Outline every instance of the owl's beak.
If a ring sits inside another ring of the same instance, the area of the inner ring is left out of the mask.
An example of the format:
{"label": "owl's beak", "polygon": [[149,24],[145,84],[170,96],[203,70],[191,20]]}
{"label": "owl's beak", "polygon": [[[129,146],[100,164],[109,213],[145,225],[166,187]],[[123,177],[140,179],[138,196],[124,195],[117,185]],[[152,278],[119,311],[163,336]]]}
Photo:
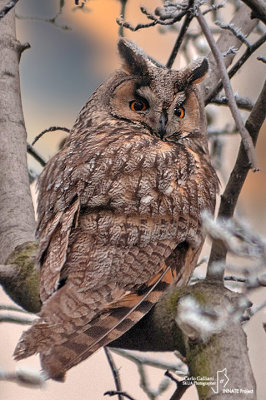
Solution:
{"label": "owl's beak", "polygon": [[168,120],[167,110],[163,108],[159,123],[159,128],[158,132],[161,139],[165,136],[166,132],[166,127]]}

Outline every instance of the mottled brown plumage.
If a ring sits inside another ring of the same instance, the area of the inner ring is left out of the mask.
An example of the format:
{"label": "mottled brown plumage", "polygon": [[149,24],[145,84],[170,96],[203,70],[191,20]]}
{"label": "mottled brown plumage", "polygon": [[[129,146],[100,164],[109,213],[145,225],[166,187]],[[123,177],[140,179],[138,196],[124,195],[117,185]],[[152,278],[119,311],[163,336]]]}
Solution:
{"label": "mottled brown plumage", "polygon": [[120,336],[148,312],[169,284],[185,285],[193,272],[204,239],[201,230],[200,214],[203,209],[214,210],[217,187],[217,178],[209,160],[203,105],[196,85],[207,72],[208,65],[206,59],[199,59],[180,72],[169,70],[152,61],[132,43],[122,38],[119,43],[119,49],[124,65],[96,90],[82,110],[64,147],[49,161],[39,180],[38,224],[40,275],[40,296],[43,304],[39,319],[23,335],[15,351],[16,359],[24,358],[36,352],[40,353],[42,366],[50,378],[62,380],[66,371],[83,360],[100,347]]}

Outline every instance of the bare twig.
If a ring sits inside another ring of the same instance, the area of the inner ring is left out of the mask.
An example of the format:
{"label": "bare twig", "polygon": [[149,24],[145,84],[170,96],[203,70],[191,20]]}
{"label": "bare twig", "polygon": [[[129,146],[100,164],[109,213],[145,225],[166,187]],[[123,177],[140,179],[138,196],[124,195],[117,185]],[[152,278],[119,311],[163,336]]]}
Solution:
{"label": "bare twig", "polygon": [[32,319],[20,317],[15,316],[7,314],[5,315],[0,315],[0,323],[3,322],[9,323],[13,323],[21,325],[31,325],[34,319]]}
{"label": "bare twig", "polygon": [[258,56],[257,59],[258,60],[264,62],[262,63],[266,63],[266,58],[261,56]]}
{"label": "bare twig", "polygon": [[40,165],[44,167],[46,164],[45,160],[42,157],[28,142],[27,147],[27,152],[35,158],[40,164]]}
{"label": "bare twig", "polygon": [[251,167],[255,170],[257,169],[257,163],[256,156],[253,144],[250,136],[247,130],[244,125],[235,101],[234,95],[232,89],[230,82],[222,56],[217,46],[209,28],[207,23],[202,15],[200,10],[198,10],[197,18],[211,49],[221,73],[221,77],[223,82],[224,89],[226,94],[231,112],[243,141],[244,147],[248,155],[249,162]]}
{"label": "bare twig", "polygon": [[128,22],[124,21],[121,17],[116,19],[117,24],[121,27],[126,28],[134,32],[140,30],[138,29],[148,28],[157,25],[158,21],[159,20],[152,21],[151,23],[143,24],[137,24],[135,27]]}
{"label": "bare twig", "polygon": [[224,24],[220,21],[217,21],[214,23],[222,29],[228,30],[234,34],[237,38],[249,48],[251,46],[249,41],[247,40],[245,35],[241,32],[239,28],[235,27],[233,24]]}
{"label": "bare twig", "polygon": [[25,43],[21,43],[18,45],[19,59],[21,58],[22,53],[26,50],[31,48],[31,45],[27,42]]}
{"label": "bare twig", "polygon": [[32,146],[45,134],[49,132],[59,131],[63,131],[67,133],[71,132],[70,131],[70,129],[65,127],[56,126],[52,126],[44,130],[36,136],[32,143]]}
{"label": "bare twig", "polygon": [[144,365],[150,366],[161,369],[166,370],[166,369],[174,372],[180,376],[183,376],[187,374],[187,370],[184,370],[184,368],[185,364],[180,362],[178,364],[176,363],[171,363],[153,359],[149,357],[141,356],[138,354],[134,354],[125,350],[121,349],[116,349],[112,348],[112,351],[117,354],[131,361],[136,363],[140,363]]}
{"label": "bare twig", "polygon": [[182,376],[186,375],[187,371],[180,371],[179,367],[181,364],[177,365],[150,359],[150,358],[137,355],[127,351],[120,349],[113,349],[111,350],[119,355],[124,357],[129,360],[135,363],[138,369],[139,374],[140,378],[140,386],[150,399],[154,399],[160,394],[164,392],[167,388],[169,384],[169,381],[165,379],[160,383],[158,389],[156,390],[151,389],[149,386],[144,367],[146,365],[151,366],[165,370],[168,369],[173,371]]}
{"label": "bare twig", "polygon": [[224,279],[225,281],[229,281],[241,283],[247,283],[247,279],[245,278],[236,276],[228,275],[229,276],[225,276]]}
{"label": "bare twig", "polygon": [[6,6],[1,9],[3,10],[0,10],[0,19],[4,17],[11,9],[13,9],[18,2],[20,0],[10,0],[6,5]]}
{"label": "bare twig", "polygon": [[182,385],[182,381],[178,381],[168,370],[165,372],[165,376],[166,376],[174,382],[175,382],[177,387],[174,393],[171,397],[170,400],[180,400],[185,392],[190,386],[188,385]]}
{"label": "bare twig", "polygon": [[[243,97],[236,95],[235,94],[235,99],[236,103],[239,108],[251,111],[254,105],[253,101],[247,97]],[[211,103],[218,105],[228,105],[228,98],[224,96],[219,96],[221,97],[216,97],[211,100]]]}
{"label": "bare twig", "polygon": [[29,314],[29,312],[19,307],[11,305],[0,305],[0,310],[3,311],[9,311],[20,312],[25,314]]}
{"label": "bare twig", "polygon": [[231,54],[236,55],[237,53],[237,49],[232,48],[234,47],[229,47],[229,49],[227,49],[223,54],[222,52],[223,57],[225,57]]}
{"label": "bare twig", "polygon": [[108,348],[106,347],[104,347],[104,351],[107,358],[108,363],[110,367],[114,380],[117,394],[118,398],[118,400],[122,400],[122,397],[120,393],[122,392],[122,390],[120,378],[119,374],[118,369],[117,369],[112,356]]}
{"label": "bare twig", "polygon": [[173,49],[166,65],[166,67],[170,69],[173,65],[174,61],[176,57],[185,35],[190,24],[194,16],[190,11],[189,13],[189,8],[193,5],[194,1],[195,0],[190,0],[189,3],[188,8],[188,12],[185,18],[185,20],[182,26],[180,31]]}
{"label": "bare twig", "polygon": [[[200,85],[204,98],[206,104],[212,97],[216,96],[218,92],[213,93],[221,79],[220,71],[217,67],[217,63],[211,51],[208,56],[209,64],[209,73],[206,78]],[[242,4],[233,17],[229,23],[240,28],[242,33],[247,36],[256,29],[258,24],[258,20],[250,20],[250,9],[244,4]],[[239,50],[242,45],[243,45],[241,41],[234,36],[230,31],[226,30],[222,30],[218,39],[217,40],[217,45],[219,49],[222,54],[227,51],[229,47]],[[224,62],[227,68],[231,65],[235,57],[235,54],[229,54],[224,58]],[[210,93],[212,95],[210,98]]]}
{"label": "bare twig", "polygon": [[57,19],[62,13],[65,2],[64,0],[61,0],[57,3],[59,3],[59,7],[57,12],[53,17],[49,18],[36,17],[26,16],[17,15],[15,16],[19,19],[26,20],[35,20],[50,23],[59,28],[63,30],[72,30],[70,29],[72,28],[67,25],[61,25],[57,23]]}
{"label": "bare twig", "polygon": [[210,12],[217,11],[219,9],[224,8],[226,3],[224,2],[219,4],[215,5],[217,4],[212,4],[210,8],[207,9],[202,12],[202,15],[205,15]]}
{"label": "bare twig", "polygon": [[159,16],[161,20],[166,20],[171,19],[177,16],[180,10],[186,10],[187,8],[187,1],[185,0],[183,0],[181,3],[168,1],[164,2],[164,5],[161,7],[157,7],[155,10],[155,15]]}
{"label": "bare twig", "polygon": [[[127,0],[120,0],[121,6],[120,14],[120,18],[123,20],[125,20],[125,15]],[[120,25],[119,30],[119,35],[120,37],[124,37],[124,29],[123,25]]]}
{"label": "bare twig", "polygon": [[15,315],[8,313],[2,315],[0,312],[0,322],[16,323],[19,324],[24,325],[28,325],[32,323],[32,322],[36,317],[33,316],[33,314],[19,307],[11,305],[0,305],[0,311],[11,311],[17,313],[21,313],[26,314],[31,317],[29,318],[23,317],[19,317]]}
{"label": "bare twig", "polygon": [[[256,41],[253,45],[251,45],[233,66],[230,70],[229,69],[228,75],[230,79],[235,75],[250,56],[266,41],[266,34],[264,34],[261,38]],[[206,105],[211,101],[213,97],[217,95],[222,88],[223,86],[223,82],[220,82],[214,89],[210,95],[209,95],[205,101],[205,105]]]}
{"label": "bare twig", "polygon": [[140,9],[143,14],[147,16],[147,18],[154,21],[158,19],[150,12],[145,8],[147,7],[141,6]]}
{"label": "bare twig", "polygon": [[242,66],[250,56],[253,53],[266,41],[266,32],[265,34],[246,50],[246,51],[240,58],[233,67],[229,70],[228,74],[230,79],[235,75],[235,74]]}
{"label": "bare twig", "polygon": [[104,393],[104,397],[105,395],[109,395],[111,397],[117,395],[123,396],[130,400],[135,400],[134,398],[125,392],[119,391],[108,391]]}
{"label": "bare twig", "polygon": [[266,301],[263,302],[256,306],[254,306],[249,309],[249,316],[251,317],[255,315],[255,314],[261,310],[266,307]]}
{"label": "bare twig", "polygon": [[[247,284],[248,283],[248,279],[244,277],[235,276],[231,275],[227,275],[229,276],[224,276],[224,281],[229,283],[232,282],[236,283]],[[205,280],[205,276],[203,275],[201,276],[194,276],[190,279],[190,283],[194,283],[203,281]]]}
{"label": "bare twig", "polygon": [[181,20],[187,13],[187,8],[183,7],[181,7],[181,11],[177,13],[173,13],[168,19],[164,19],[160,17],[158,18],[157,18],[150,13],[148,13],[146,9],[142,6],[141,9],[142,13],[146,15],[148,19],[152,19],[152,22],[144,24],[137,24],[135,27],[128,22],[124,21],[124,19],[122,18],[117,18],[116,20],[117,24],[130,30],[134,32],[140,30],[138,29],[148,28],[157,25],[172,25],[177,22]]}

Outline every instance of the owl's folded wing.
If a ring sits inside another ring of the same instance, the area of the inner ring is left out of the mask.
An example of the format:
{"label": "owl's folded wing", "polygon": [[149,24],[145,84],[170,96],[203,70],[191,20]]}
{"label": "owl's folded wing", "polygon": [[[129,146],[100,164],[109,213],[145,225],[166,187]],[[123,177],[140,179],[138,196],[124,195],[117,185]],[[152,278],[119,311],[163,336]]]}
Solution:
{"label": "owl's folded wing", "polygon": [[[78,333],[74,332],[64,341],[58,341],[58,344],[45,346],[44,343],[48,341],[49,335],[54,334],[54,329],[40,320],[29,330],[24,333],[14,353],[17,360],[27,357],[39,351],[38,346],[42,346],[40,353],[42,367],[48,377],[60,381],[64,380],[65,373],[71,368],[87,358],[99,348],[108,344],[119,337],[127,331],[148,312],[159,299],[168,286],[177,278],[175,271],[163,264],[162,269],[137,291],[127,292],[119,299],[106,305],[102,313],[96,317]],[[195,250],[187,249],[185,264],[190,264],[195,255]],[[182,274],[183,268],[178,273]],[[52,328],[52,332],[48,331]]]}
{"label": "owl's folded wing", "polygon": [[78,216],[80,204],[79,198],[76,198],[74,202],[63,212],[56,213],[54,217],[50,219],[40,237],[39,250],[39,256],[42,266],[40,270],[40,296],[43,303],[51,294],[57,290],[60,278],[60,273],[65,262],[67,254],[68,242],[69,236],[73,225]]}

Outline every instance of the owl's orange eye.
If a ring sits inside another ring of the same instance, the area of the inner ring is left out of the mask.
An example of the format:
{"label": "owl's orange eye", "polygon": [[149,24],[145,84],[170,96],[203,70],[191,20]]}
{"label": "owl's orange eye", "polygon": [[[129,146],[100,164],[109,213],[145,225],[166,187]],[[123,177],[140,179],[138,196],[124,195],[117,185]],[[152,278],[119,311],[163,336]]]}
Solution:
{"label": "owl's orange eye", "polygon": [[139,100],[134,100],[129,103],[130,109],[133,111],[138,112],[147,110],[148,106],[148,104],[145,100],[137,99]]}
{"label": "owl's orange eye", "polygon": [[185,110],[182,106],[178,106],[176,107],[174,112],[177,117],[181,119],[184,118],[185,114]]}

